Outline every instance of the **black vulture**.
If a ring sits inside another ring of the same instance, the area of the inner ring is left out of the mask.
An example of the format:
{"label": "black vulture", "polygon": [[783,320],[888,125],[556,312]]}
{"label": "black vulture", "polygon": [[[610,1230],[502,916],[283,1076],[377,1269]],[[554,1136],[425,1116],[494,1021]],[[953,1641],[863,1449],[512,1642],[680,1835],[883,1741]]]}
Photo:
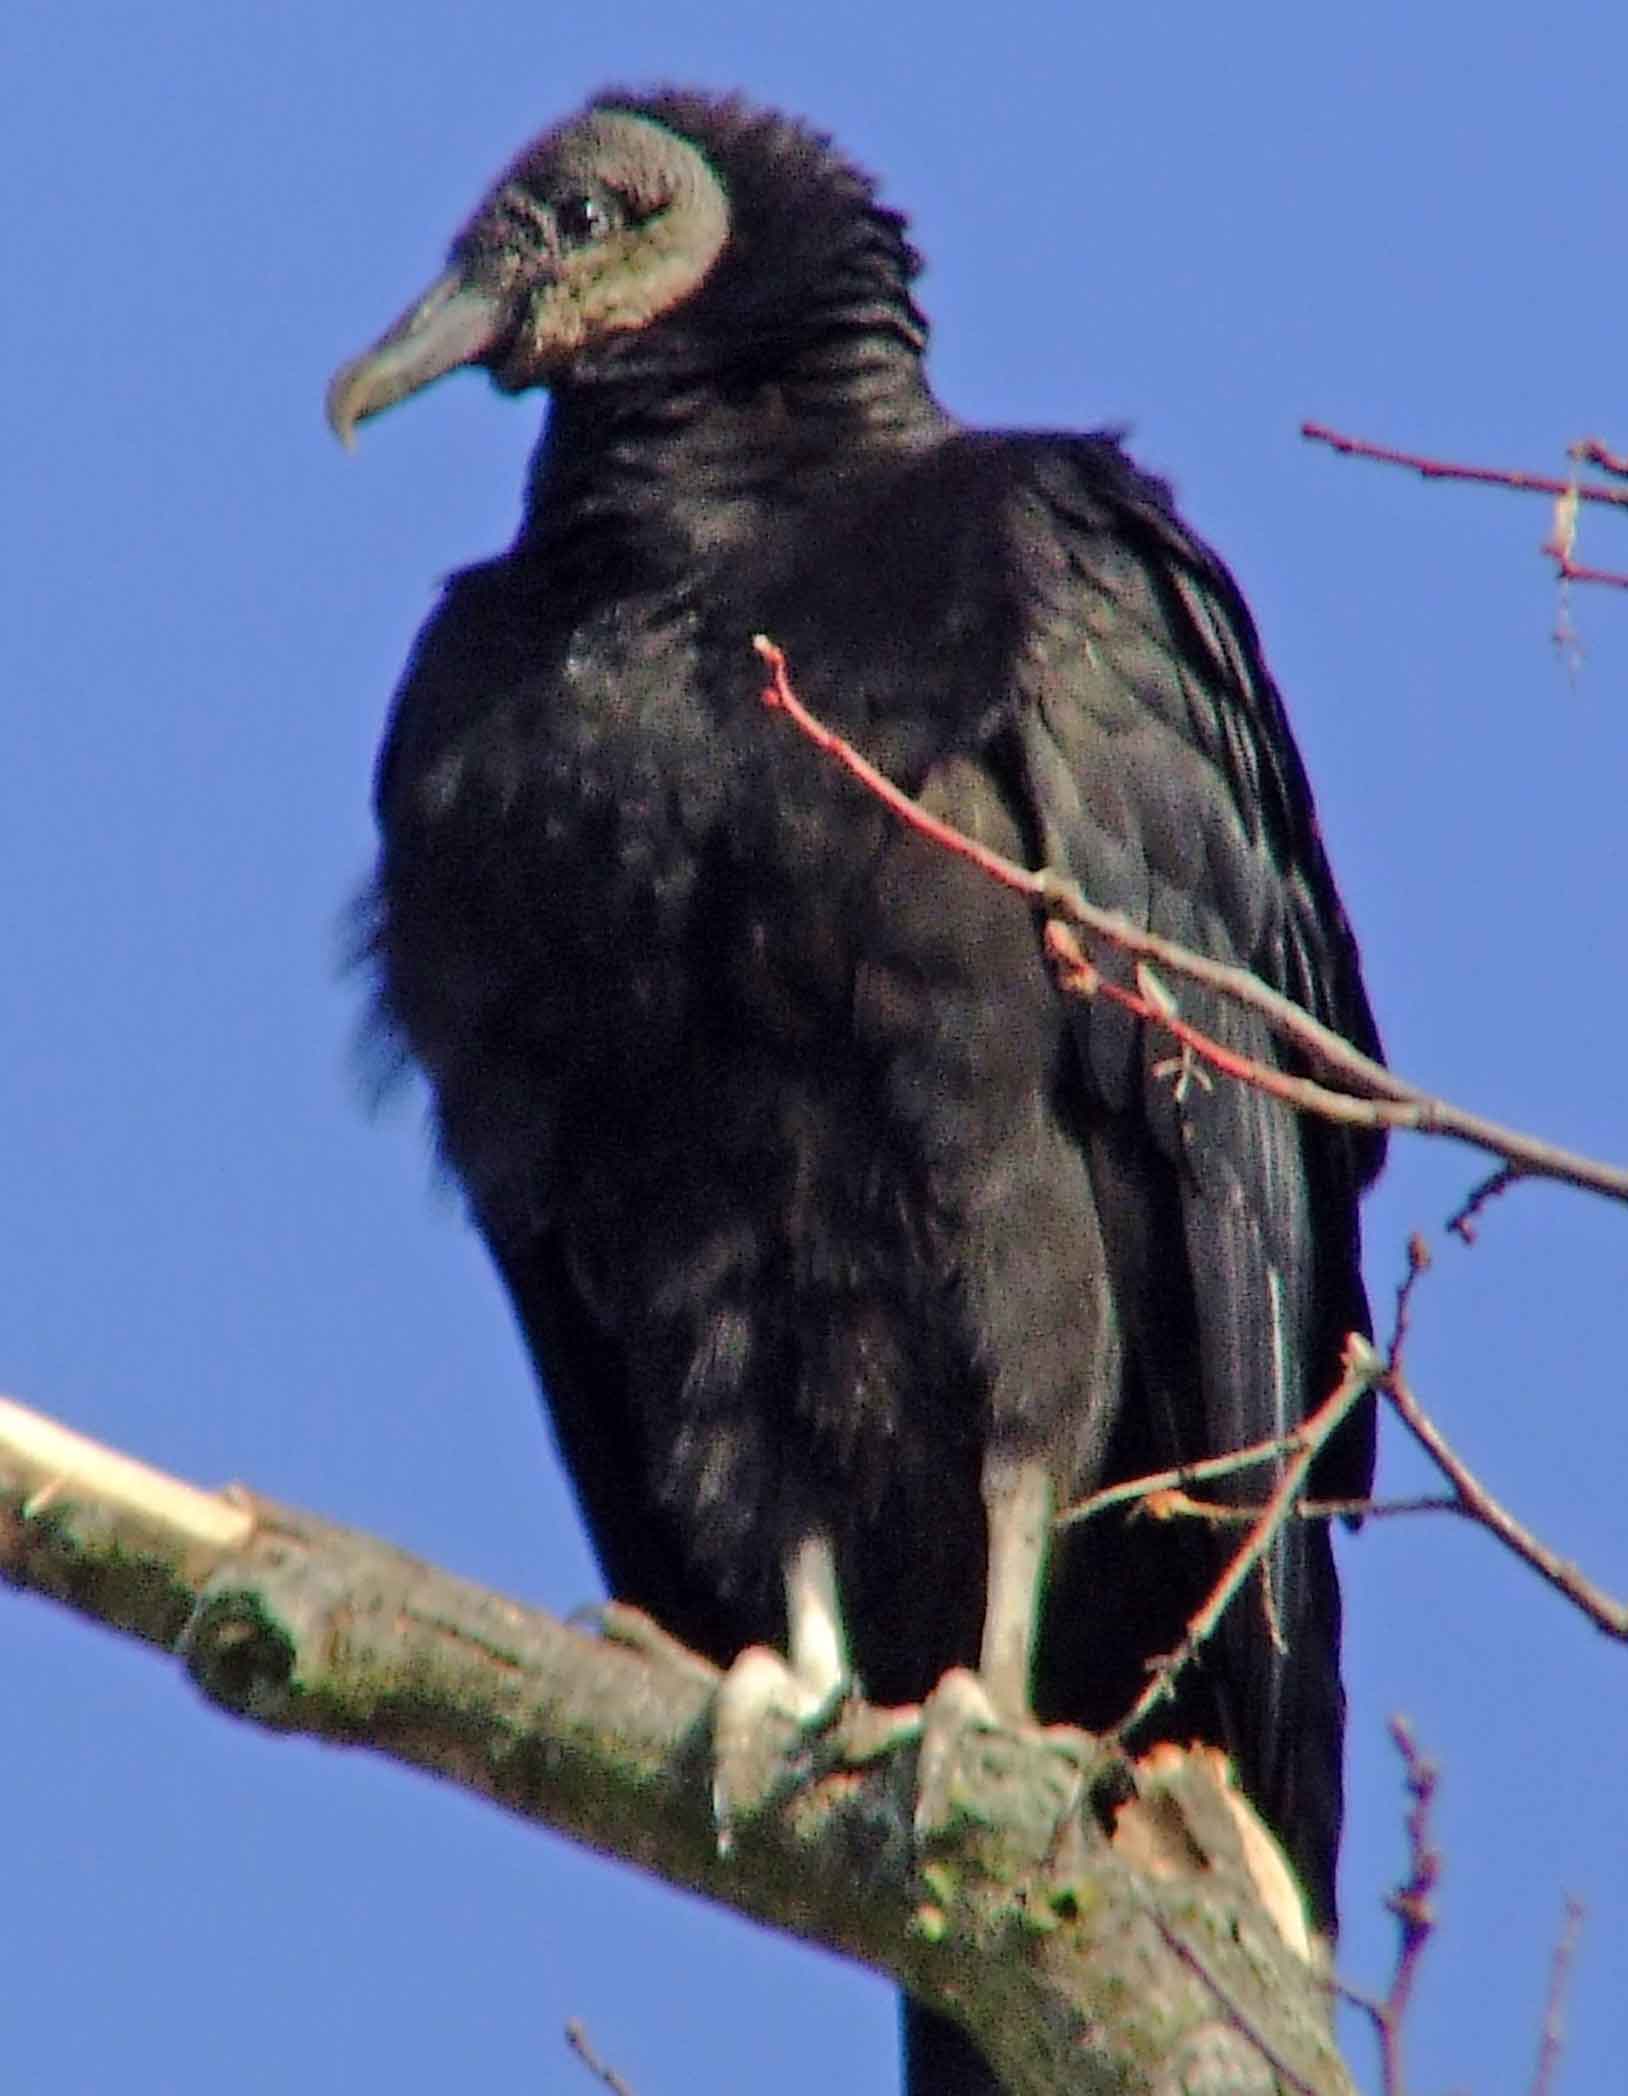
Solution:
{"label": "black vulture", "polygon": [[[901,824],[762,705],[755,633],[782,645],[803,699],[929,808],[1023,862],[1061,868],[1137,923],[1254,971],[1371,1053],[1377,1039],[1298,754],[1235,582],[1113,435],[970,431],[929,391],[907,226],[825,136],[735,98],[611,91],[525,148],[478,206],[431,289],[333,381],[328,410],[339,433],[461,365],[551,398],[511,549],[453,576],[413,650],[376,773],[381,849],[368,933],[381,1028],[428,1079],[440,1148],[505,1279],[611,1592],[724,1666],[759,1644],[788,1653],[787,1699],[812,1714],[852,1681],[881,1703],[916,1702],[953,1666],[974,1667],[1002,1715],[1105,1727],[1122,1717],[1234,1544],[1192,1523],[1086,1523],[1048,1548],[1052,1511],[1098,1485],[1281,1434],[1336,1384],[1345,1334],[1366,1327],[1356,1208],[1380,1147],[1222,1079],[1178,1081],[1166,1037],[1105,1004],[1058,997],[1029,910]],[[1140,1735],[1220,1745],[1297,1868],[1315,1926],[1331,1930],[1341,1798],[1339,1604],[1328,1534],[1305,1522],[1285,1532],[1270,1568],[1276,1620],[1248,1595]],[[953,2096],[993,2086],[957,2031],[911,2009],[906,2044],[916,2096]],[[1288,1063],[1258,1017],[1183,985],[1182,1012],[1234,1049]],[[1361,1413],[1324,1455],[1319,1490],[1360,1496],[1371,1475],[1372,1414]]]}

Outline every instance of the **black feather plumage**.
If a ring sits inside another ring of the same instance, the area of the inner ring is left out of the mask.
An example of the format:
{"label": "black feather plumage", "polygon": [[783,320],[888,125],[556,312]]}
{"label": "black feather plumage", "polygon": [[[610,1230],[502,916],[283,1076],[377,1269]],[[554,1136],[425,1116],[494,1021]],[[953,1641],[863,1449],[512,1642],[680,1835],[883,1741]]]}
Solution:
{"label": "black feather plumage", "polygon": [[[1098,903],[1263,976],[1371,1052],[1376,1037],[1285,715],[1232,579],[1111,437],[966,432],[930,396],[905,225],[818,135],[732,100],[611,94],[520,156],[459,238],[448,278],[334,384],[335,424],[349,426],[459,362],[553,392],[515,545],[453,579],[414,649],[379,766],[374,955],[382,1021],[429,1078],[442,1148],[505,1277],[611,1589],[723,1663],[751,1642],[786,1643],[788,1552],[811,1534],[829,1544],[853,1668],[879,1701],[920,1699],[951,1664],[979,1665],[996,1474],[1042,1475],[1053,1499],[1282,1431],[1335,1383],[1344,1333],[1365,1324],[1355,1213],[1379,1147],[1225,1083],[1173,1088],[1160,1043],[1107,1004],[1061,1004],[1022,906],[901,827],[758,705],[757,631],[786,648],[802,696],[914,795],[1017,858],[1067,868]],[[1317,1923],[1330,1928],[1342,1785],[1337,1586],[1323,1529],[1288,1531],[1273,1566],[1282,1652],[1257,1605],[1240,1605],[1148,1734],[1221,1743],[1300,1870]],[[1039,1610],[1031,1705],[1040,1717],[1100,1727],[1122,1716],[1231,1546],[1182,1524],[1101,1524],[1067,1532]],[[963,2040],[926,2018],[913,2039],[918,2096],[990,2086]],[[1235,1047],[1283,1061],[1258,1019],[1184,987],[1183,1012]],[[1365,1490],[1372,1421],[1359,1416],[1324,1460],[1326,1490]]]}

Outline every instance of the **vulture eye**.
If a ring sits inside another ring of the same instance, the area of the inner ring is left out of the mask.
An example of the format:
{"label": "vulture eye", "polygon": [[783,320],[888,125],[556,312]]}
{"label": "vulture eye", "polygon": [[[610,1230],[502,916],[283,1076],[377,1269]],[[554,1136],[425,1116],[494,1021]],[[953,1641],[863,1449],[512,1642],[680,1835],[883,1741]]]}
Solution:
{"label": "vulture eye", "polygon": [[605,237],[617,228],[621,217],[604,196],[584,193],[564,197],[554,207],[555,221],[562,244],[570,249],[585,246]]}

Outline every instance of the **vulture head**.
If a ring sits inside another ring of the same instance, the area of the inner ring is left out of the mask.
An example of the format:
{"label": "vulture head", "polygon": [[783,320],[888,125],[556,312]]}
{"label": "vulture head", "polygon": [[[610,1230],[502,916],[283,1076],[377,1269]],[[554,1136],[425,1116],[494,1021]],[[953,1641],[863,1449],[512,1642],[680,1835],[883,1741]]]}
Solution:
{"label": "vulture head", "polygon": [[326,397],[329,424],[348,446],[357,424],[456,368],[478,366],[505,392],[587,385],[644,375],[705,376],[784,353],[815,333],[883,329],[919,355],[927,331],[907,289],[920,264],[898,215],[877,205],[871,180],[807,127],[731,99],[668,90],[654,95],[606,94],[526,147],[494,184],[452,245],[449,267],[374,344],[336,372]]}

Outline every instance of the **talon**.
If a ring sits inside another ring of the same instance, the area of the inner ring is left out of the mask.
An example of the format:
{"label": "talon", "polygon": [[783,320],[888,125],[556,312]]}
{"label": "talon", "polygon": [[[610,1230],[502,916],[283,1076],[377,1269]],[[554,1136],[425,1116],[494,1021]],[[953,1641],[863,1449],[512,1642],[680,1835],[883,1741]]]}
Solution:
{"label": "talon", "polygon": [[719,1856],[729,1855],[736,1826],[766,1810],[778,1787],[787,1780],[787,1764],[798,1745],[827,1731],[843,1707],[849,1685],[840,1680],[822,1693],[809,1687],[773,1651],[759,1645],[743,1651],[719,1682],[712,1713],[713,1788],[712,1801]]}
{"label": "talon", "polygon": [[965,1735],[970,1731],[1000,1730],[1001,1720],[982,1680],[967,1668],[955,1668],[946,1673],[922,1706],[914,1828],[919,1841],[944,1827],[953,1816],[956,1776]]}
{"label": "talon", "polygon": [[719,1668],[663,1629],[655,1620],[639,1608],[615,1600],[574,1610],[567,1623],[592,1630],[605,1640],[672,1667],[695,1680],[712,1687],[720,1678]]}

